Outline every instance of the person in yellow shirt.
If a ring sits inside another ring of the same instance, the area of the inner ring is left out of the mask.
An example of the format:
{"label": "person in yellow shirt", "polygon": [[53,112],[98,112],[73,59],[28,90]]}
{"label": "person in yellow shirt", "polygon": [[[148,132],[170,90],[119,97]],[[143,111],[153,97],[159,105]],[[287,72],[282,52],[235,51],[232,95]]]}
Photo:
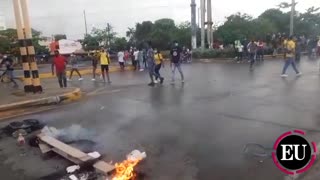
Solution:
{"label": "person in yellow shirt", "polygon": [[103,49],[102,49],[99,55],[100,62],[101,68],[101,72],[104,82],[106,82],[105,77],[106,75],[107,77],[108,83],[111,83],[109,75],[109,67],[110,61],[109,54]]}
{"label": "person in yellow shirt", "polygon": [[287,68],[291,65],[296,73],[297,76],[301,76],[303,74],[297,69],[295,61],[295,53],[296,45],[295,41],[294,41],[292,36],[290,36],[290,37],[285,44],[286,56],[285,65],[284,65],[281,77],[288,77],[288,75],[286,73]]}
{"label": "person in yellow shirt", "polygon": [[[286,36],[283,41],[283,45],[282,46],[284,50],[285,48],[285,51],[287,46],[288,40],[288,39]],[[284,53],[284,59],[286,59],[286,50]]]}
{"label": "person in yellow shirt", "polygon": [[157,75],[155,79],[155,83],[157,83],[158,78],[160,78],[160,84],[163,84],[164,79],[165,78],[161,77],[160,72],[161,67],[164,66],[163,59],[163,57],[159,50],[155,50],[156,53],[154,54],[155,66],[155,74]]}

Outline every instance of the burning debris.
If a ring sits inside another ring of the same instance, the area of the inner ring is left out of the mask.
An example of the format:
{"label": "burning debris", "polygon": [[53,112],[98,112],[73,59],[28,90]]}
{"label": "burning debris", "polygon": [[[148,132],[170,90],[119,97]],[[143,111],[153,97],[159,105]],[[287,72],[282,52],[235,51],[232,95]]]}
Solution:
{"label": "burning debris", "polygon": [[127,155],[127,159],[120,163],[116,163],[115,166],[115,173],[111,179],[112,180],[130,180],[135,179],[136,175],[134,171],[134,169],[138,164],[141,161],[146,158],[146,154],[145,152],[141,152],[138,150],[134,150],[129,154]]}
{"label": "burning debris", "polygon": [[[102,155],[98,152],[93,150],[95,144],[92,140],[93,134],[89,131],[85,129],[78,125],[74,125],[69,128],[59,130],[53,127],[44,127],[41,131],[41,133],[37,135],[37,142],[41,152],[45,154],[51,152],[58,154],[68,160],[75,164],[66,168],[68,174],[61,178],[58,179],[63,180],[92,180],[102,177],[107,180],[132,180],[136,179],[139,175],[135,170],[136,166],[147,157],[146,152],[140,152],[139,150],[135,150],[130,153],[126,156],[126,160],[119,163],[112,164],[106,162],[102,160]],[[86,147],[91,147],[90,151],[84,150],[84,148],[76,147],[79,146],[79,142]]]}
{"label": "burning debris", "polygon": [[72,166],[67,167],[66,171],[68,172],[66,173],[73,173],[81,168],[80,167],[79,165],[74,165]]}

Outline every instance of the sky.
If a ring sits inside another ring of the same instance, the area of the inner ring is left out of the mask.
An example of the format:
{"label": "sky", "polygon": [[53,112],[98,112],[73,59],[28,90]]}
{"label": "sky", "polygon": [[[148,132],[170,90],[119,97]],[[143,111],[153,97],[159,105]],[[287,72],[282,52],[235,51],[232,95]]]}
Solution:
{"label": "sky", "polygon": [[[154,21],[161,18],[172,18],[177,23],[191,20],[190,0],[28,0],[29,2],[31,23],[33,28],[39,30],[46,36],[50,36],[54,34],[66,34],[69,39],[77,39],[82,38],[85,32],[85,28],[83,14],[84,9],[87,15],[87,21],[89,32],[93,27],[100,28],[104,28],[108,22],[112,25],[119,36],[125,36],[128,27],[134,27],[136,23],[148,20]],[[246,13],[255,17],[267,9],[274,8],[281,2],[291,0],[265,0],[261,1],[253,0],[212,0],[213,21],[218,24],[225,22],[225,17],[238,12]],[[15,27],[12,0],[0,0],[0,15],[5,17],[7,27]],[[320,0],[298,0],[297,10],[303,12],[308,8],[312,6],[316,6],[320,7]],[[198,9],[201,0],[196,0]]]}

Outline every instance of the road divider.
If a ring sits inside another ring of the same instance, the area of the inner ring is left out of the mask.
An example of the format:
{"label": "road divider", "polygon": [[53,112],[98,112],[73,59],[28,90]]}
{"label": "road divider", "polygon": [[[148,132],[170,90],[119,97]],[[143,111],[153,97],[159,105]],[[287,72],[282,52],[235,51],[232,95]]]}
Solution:
{"label": "road divider", "polygon": [[[53,76],[51,72],[49,73],[40,73],[39,76],[40,79],[55,78],[57,77],[54,74]],[[93,74],[93,69],[91,68],[87,68],[85,69],[79,69],[80,74],[84,75]],[[111,73],[114,72],[118,72],[122,70],[118,67],[114,66],[110,66],[109,68],[109,72]],[[129,66],[124,69],[127,71],[133,70],[133,67],[131,66]],[[98,68],[97,67],[96,73],[101,74],[101,70]],[[25,79],[21,76],[17,77],[21,80]],[[67,76],[69,76],[71,71],[67,71]]]}
{"label": "road divider", "polygon": [[82,92],[81,89],[77,88],[75,89],[74,89],[70,92],[59,95],[36,99],[24,101],[2,105],[0,105],[0,112],[12,110],[17,109],[34,107],[39,106],[44,106],[48,105],[59,104],[65,102],[70,102],[79,100],[82,96]]}

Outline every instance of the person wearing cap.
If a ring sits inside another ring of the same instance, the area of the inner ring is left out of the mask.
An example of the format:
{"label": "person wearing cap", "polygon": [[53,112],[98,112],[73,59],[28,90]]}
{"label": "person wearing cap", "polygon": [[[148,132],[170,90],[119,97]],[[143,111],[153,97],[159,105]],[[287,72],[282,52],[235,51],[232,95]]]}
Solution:
{"label": "person wearing cap", "polygon": [[290,36],[285,45],[286,57],[285,64],[283,68],[283,70],[281,76],[282,77],[284,78],[289,76],[286,73],[287,68],[291,65],[296,73],[296,76],[300,76],[303,74],[297,69],[295,59],[295,55],[296,43],[294,41],[292,36]]}
{"label": "person wearing cap", "polygon": [[172,69],[172,76],[171,83],[173,84],[175,81],[175,72],[177,68],[179,72],[181,77],[181,82],[184,83],[184,76],[183,72],[181,68],[181,53],[182,51],[177,42],[175,42],[173,47],[170,52],[171,56],[171,65],[170,65]]}
{"label": "person wearing cap", "polygon": [[84,80],[83,79],[78,69],[78,57],[73,53],[72,53],[69,59],[69,61],[72,67],[71,69],[70,76],[67,80],[70,81],[72,81],[72,76],[75,71],[78,74],[79,78],[78,80],[80,81]]}
{"label": "person wearing cap", "polygon": [[61,88],[66,88],[67,86],[66,70],[66,66],[67,62],[65,58],[66,57],[61,56],[58,50],[55,50],[55,54],[52,65],[52,75],[54,75],[54,68],[56,71],[56,76],[57,76],[60,87]]}

